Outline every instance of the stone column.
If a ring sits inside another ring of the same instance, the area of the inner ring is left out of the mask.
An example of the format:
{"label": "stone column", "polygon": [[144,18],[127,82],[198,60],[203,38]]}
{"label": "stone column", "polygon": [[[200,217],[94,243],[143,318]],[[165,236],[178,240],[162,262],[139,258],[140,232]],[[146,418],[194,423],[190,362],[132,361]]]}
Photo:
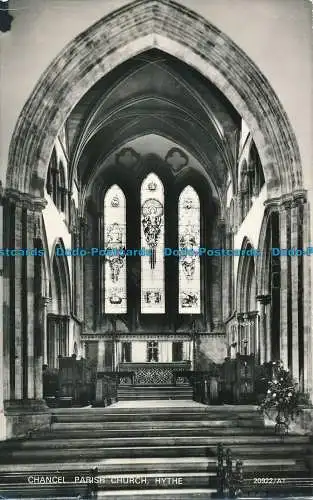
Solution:
{"label": "stone column", "polygon": [[259,344],[260,360],[260,364],[270,361],[271,355],[271,344],[270,337],[269,320],[268,315],[267,306],[270,302],[270,295],[260,295],[256,297],[260,305],[259,314]]}
{"label": "stone column", "polygon": [[255,311],[249,314],[250,319],[249,323],[250,335],[250,350],[249,354],[253,354],[255,355],[255,359],[259,362],[260,356],[260,346],[259,335],[258,312]]}
{"label": "stone column", "polygon": [[242,322],[243,330],[243,348],[244,354],[249,354],[250,345],[249,330],[249,324],[250,320],[249,319],[249,315],[246,313],[244,313],[243,318],[243,324]]}
{"label": "stone column", "polygon": [[48,359],[47,354],[48,356],[47,347],[48,340],[47,337],[47,309],[48,305],[51,301],[51,297],[42,297],[42,322],[43,342],[43,364],[48,364]]}
{"label": "stone column", "polygon": [[[224,286],[224,280],[225,276],[223,257],[210,257],[211,273],[212,284],[211,287],[212,292],[211,297],[211,302],[212,322],[214,326],[214,330],[218,331],[220,326],[223,322],[223,307],[225,290],[223,290]],[[225,221],[221,219],[216,222],[216,227],[213,232],[212,247],[221,248],[225,246]]]}
{"label": "stone column", "polygon": [[[95,327],[95,323],[96,319],[94,314],[95,310],[95,287],[96,285],[95,280],[94,263],[95,257],[89,256],[85,256],[83,261],[84,277],[83,286],[82,291],[83,289],[84,303],[83,301],[84,316],[85,330],[93,330]],[[88,248],[95,246],[95,223],[94,216],[87,212],[82,229],[83,233],[84,243]]]}
{"label": "stone column", "polygon": [[[222,258],[223,274],[223,299],[224,303],[223,312],[223,317],[224,319],[228,318],[233,311],[233,256],[227,256]],[[233,250],[233,235],[232,231],[227,231],[225,238],[225,245],[222,247],[228,250]]]}
{"label": "stone column", "polygon": [[105,340],[103,339],[99,339],[98,344],[98,358],[97,371],[99,371],[100,372],[105,370]]}
{"label": "stone column", "polygon": [[[84,261],[85,257],[78,257],[79,261],[79,268],[77,274],[77,281],[78,287],[80,290],[80,294],[79,292],[77,307],[78,305],[78,317],[82,322],[85,314],[84,307],[84,289],[85,291],[84,282],[85,278],[84,273]],[[85,219],[81,218],[79,220],[79,235],[78,233],[79,241],[79,246],[82,248],[86,247],[86,229],[87,223]]]}
{"label": "stone column", "polygon": [[193,338],[191,338],[190,343],[190,352],[191,370],[194,371],[196,369],[195,364],[195,339]]}
{"label": "stone column", "polygon": [[[105,287],[105,262],[104,258],[98,257],[98,281],[99,279],[98,285],[99,289],[98,310],[98,314],[101,315],[104,313],[104,309]],[[98,244],[99,248],[104,248],[104,219],[103,212],[98,212]]]}
{"label": "stone column", "polygon": [[243,352],[243,344],[242,344],[244,337],[243,315],[242,313],[238,313],[237,316],[237,327],[238,335],[237,352],[240,354],[244,353]]}
{"label": "stone column", "polygon": [[[311,319],[312,317],[312,291],[311,276],[312,256],[304,256],[303,261],[303,360],[304,364],[303,375],[303,389],[309,392],[313,399],[313,340]],[[307,202],[303,204],[303,247],[305,248],[312,247],[310,228],[310,208]]]}
{"label": "stone column", "polygon": [[[26,268],[27,292],[26,290],[27,298],[27,340],[26,344],[27,346],[26,350],[27,362],[27,373],[25,370],[24,372],[27,378],[26,383],[27,399],[35,399],[35,359],[34,351],[35,349],[34,338],[35,320],[33,311],[35,307],[35,291],[34,289],[35,265],[34,261],[35,257],[26,257]],[[34,211],[28,208],[25,217],[27,224],[27,248],[33,248],[34,244],[34,229],[33,225],[35,216]]]}
{"label": "stone column", "polygon": [[[35,259],[40,259],[32,253],[24,256],[8,257],[7,262],[9,268],[11,297],[16,299],[10,303],[9,317],[13,320],[10,324],[11,346],[11,372],[14,376],[11,382],[11,390],[10,399],[5,401],[5,409],[8,425],[8,437],[22,436],[35,427],[45,429],[49,428],[50,420],[49,412],[45,403],[42,399],[42,345],[41,312],[37,304],[41,289],[41,275],[35,277]],[[12,221],[7,239],[10,246],[16,249],[34,249],[40,235],[40,224],[41,214],[45,204],[44,200],[36,198],[14,191],[10,191],[5,193],[10,209],[10,217]]]}
{"label": "stone column", "polygon": [[[299,320],[298,316],[299,294],[299,260],[303,257],[295,256],[291,258],[291,293],[292,307],[291,311],[292,323],[291,327],[292,329],[292,359],[291,368],[293,377],[298,383],[299,379]],[[291,248],[298,248],[299,238],[299,204],[296,199],[291,206]]]}
{"label": "stone column", "polygon": [[[220,258],[221,270],[221,306],[222,304],[221,313],[221,317],[224,318],[228,316],[228,304],[229,274],[228,261],[229,257]],[[227,240],[226,225],[224,220],[220,220],[218,228],[220,241],[219,245],[221,249],[226,249],[227,245]]]}
{"label": "stone column", "polygon": [[[280,275],[281,279],[280,284],[280,358],[283,363],[284,368],[288,367],[288,256],[280,256]],[[280,247],[284,249],[288,248],[288,212],[290,208],[290,204],[286,203],[280,207]]]}
{"label": "stone column", "polygon": [[83,341],[82,344],[81,354],[81,358],[87,359],[86,358],[86,345],[87,341]]}
{"label": "stone column", "polygon": [[[3,303],[4,293],[4,269],[3,256],[0,256],[0,361],[1,359],[0,366],[0,441],[6,438],[6,432],[4,414],[4,364],[2,361],[4,357],[3,341],[4,341],[3,335],[4,331],[4,312],[3,308],[4,302]],[[4,248],[3,239],[4,231],[3,216],[2,191],[2,186],[0,183],[0,248]]]}
{"label": "stone column", "polygon": [[40,314],[40,328],[42,337],[41,344],[38,354],[35,357],[34,371],[35,373],[34,377],[35,379],[35,399],[42,399],[43,395],[43,391],[42,378],[43,377],[42,370],[44,364],[47,364],[47,306],[52,299],[49,297],[41,297],[40,306],[41,309]]}
{"label": "stone column", "polygon": [[[25,357],[23,341],[22,308],[23,308],[22,297],[27,290],[25,290],[26,280],[23,274],[23,257],[19,256],[14,259],[14,275],[10,278],[15,281],[12,284],[14,291],[14,304],[10,304],[14,318],[14,329],[13,336],[15,343],[15,360],[10,359],[14,364],[14,399],[20,400],[23,399],[23,389],[25,373],[24,361]],[[14,244],[16,249],[20,249],[24,247],[23,242],[23,206],[21,200],[15,200],[15,215]],[[13,257],[9,257],[11,260]]]}

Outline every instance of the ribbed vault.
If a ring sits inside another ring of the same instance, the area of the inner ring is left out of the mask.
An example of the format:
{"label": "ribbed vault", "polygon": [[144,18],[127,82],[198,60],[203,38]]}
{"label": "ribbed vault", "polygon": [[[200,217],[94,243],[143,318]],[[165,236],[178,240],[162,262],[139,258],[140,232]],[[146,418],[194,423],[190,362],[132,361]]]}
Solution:
{"label": "ribbed vault", "polygon": [[[190,66],[216,86],[223,93],[247,124],[254,138],[263,167],[269,195],[275,197],[303,188],[299,152],[295,137],[287,117],[274,91],[254,63],[226,36],[200,16],[170,0],[137,0],[104,18],[73,40],[53,62],[40,80],[21,113],[11,143],[6,187],[43,197],[47,168],[55,137],[73,110],[88,91],[105,76],[125,62],[153,48],[165,52]],[[101,106],[92,119],[93,126],[102,128]],[[213,142],[219,134],[212,120],[207,134]],[[226,147],[221,155],[225,155]]]}

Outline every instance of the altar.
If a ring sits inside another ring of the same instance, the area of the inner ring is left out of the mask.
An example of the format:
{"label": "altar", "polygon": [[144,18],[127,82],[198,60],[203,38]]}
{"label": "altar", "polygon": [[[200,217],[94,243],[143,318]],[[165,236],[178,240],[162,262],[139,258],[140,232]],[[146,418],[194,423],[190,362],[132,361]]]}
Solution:
{"label": "altar", "polygon": [[125,362],[119,364],[119,372],[128,372],[129,378],[125,377],[119,381],[122,384],[145,385],[175,385],[181,381],[180,372],[182,373],[191,369],[191,362],[188,360],[184,361],[167,363],[161,362]]}

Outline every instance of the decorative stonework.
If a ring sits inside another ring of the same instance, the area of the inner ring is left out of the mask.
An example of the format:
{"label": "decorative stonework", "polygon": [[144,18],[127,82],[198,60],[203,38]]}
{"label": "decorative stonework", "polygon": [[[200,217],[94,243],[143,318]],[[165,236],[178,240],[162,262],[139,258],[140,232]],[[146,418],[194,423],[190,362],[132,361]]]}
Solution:
{"label": "decorative stonework", "polygon": [[175,173],[176,172],[177,172],[188,165],[189,160],[187,155],[181,150],[178,148],[173,147],[169,150],[165,158],[165,161],[171,166]]}
{"label": "decorative stonework", "polygon": [[135,372],[135,379],[134,377],[135,384],[142,385],[164,385],[169,384],[169,380],[171,383],[172,377],[172,371],[169,369],[159,369],[154,367],[150,369],[148,368],[137,369]]}
{"label": "decorative stonework", "polygon": [[44,198],[32,195],[30,192],[30,194],[18,191],[18,190],[6,188],[2,193],[2,196],[16,204],[19,204],[25,208],[31,211],[37,212],[41,212],[46,206],[47,202]]}
{"label": "decorative stonework", "polygon": [[136,385],[172,385],[179,377],[179,373],[190,369],[190,362],[159,363],[155,363],[120,363],[120,371],[128,371],[134,373],[133,384]]}
{"label": "decorative stonework", "polygon": [[140,158],[140,156],[134,149],[130,148],[122,148],[116,155],[116,163],[123,166],[131,168],[132,167],[137,164]]}
{"label": "decorative stonework", "polygon": [[[145,341],[156,340],[160,342],[163,341],[190,341],[192,338],[192,334],[185,334],[179,332],[175,334],[169,333],[158,333],[150,334],[142,331],[142,334],[122,333],[118,332],[114,334],[110,332],[104,333],[100,332],[98,333],[83,333],[81,336],[82,341],[95,341],[104,340],[109,341],[114,339],[116,341]],[[203,333],[198,333],[197,331],[196,336],[198,338],[210,338],[225,337],[225,332]]]}
{"label": "decorative stonework", "polygon": [[4,402],[4,410],[7,422],[7,438],[14,438],[29,437],[32,432],[39,432],[37,431],[49,432],[51,424],[51,411],[47,406],[45,401],[40,399],[29,399],[27,400],[8,400]]}

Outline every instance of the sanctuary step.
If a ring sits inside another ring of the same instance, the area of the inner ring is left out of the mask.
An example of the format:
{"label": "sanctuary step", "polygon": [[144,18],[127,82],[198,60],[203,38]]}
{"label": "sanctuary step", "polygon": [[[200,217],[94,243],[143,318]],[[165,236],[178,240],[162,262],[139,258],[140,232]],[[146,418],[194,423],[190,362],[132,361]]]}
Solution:
{"label": "sanctuary step", "polygon": [[162,399],[169,400],[192,400],[193,396],[193,391],[191,387],[188,384],[184,385],[177,386],[171,385],[159,385],[155,386],[141,385],[121,385],[118,387],[117,396],[119,401],[140,400],[158,400]]}
{"label": "sanctuary step", "polygon": [[[242,459],[244,470],[244,495],[259,496],[288,496],[291,485],[294,496],[311,496],[312,488],[308,464],[312,451],[311,437],[291,434],[282,440],[271,428],[265,428],[262,421],[254,406],[207,406],[188,400],[157,401],[147,400],[138,401],[122,401],[105,408],[53,409],[50,433],[36,432],[27,439],[11,440],[0,444],[0,497],[34,499],[47,498],[61,500],[61,498],[102,499],[207,499],[215,496],[217,488],[217,444],[221,443],[232,450],[233,459]],[[272,478],[272,484],[263,479]],[[280,484],[274,481],[280,477]]]}

